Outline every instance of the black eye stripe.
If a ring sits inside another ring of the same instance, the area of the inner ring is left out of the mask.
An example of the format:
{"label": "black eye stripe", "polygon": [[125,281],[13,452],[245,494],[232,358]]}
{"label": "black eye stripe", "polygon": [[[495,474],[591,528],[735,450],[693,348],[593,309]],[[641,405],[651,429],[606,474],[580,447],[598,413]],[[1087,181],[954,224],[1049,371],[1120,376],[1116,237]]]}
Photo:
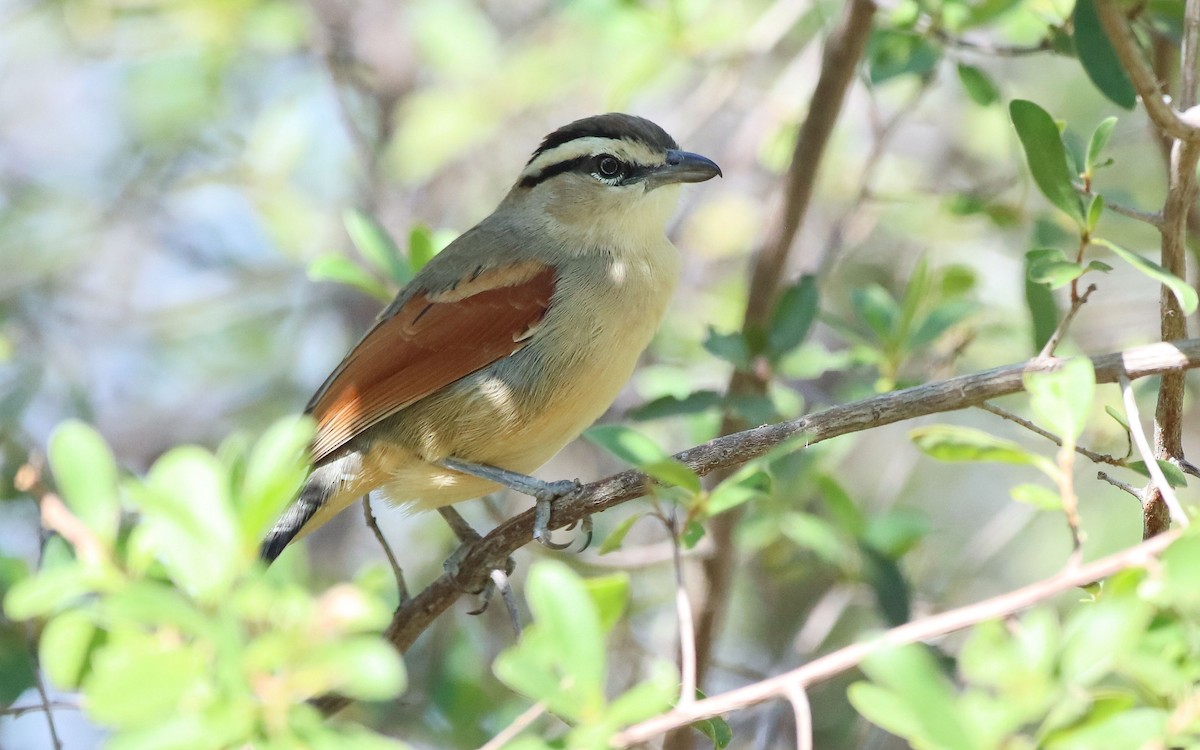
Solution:
{"label": "black eye stripe", "polygon": [[[552,177],[565,173],[574,171],[584,174],[597,174],[607,178],[617,178],[620,183],[626,181],[631,177],[640,176],[646,171],[646,167],[631,164],[609,154],[594,155],[576,157],[549,165],[537,173],[523,177],[518,184],[521,188],[531,188]],[[611,159],[617,162],[618,167],[616,173],[606,174],[600,169],[600,162],[607,159]]]}

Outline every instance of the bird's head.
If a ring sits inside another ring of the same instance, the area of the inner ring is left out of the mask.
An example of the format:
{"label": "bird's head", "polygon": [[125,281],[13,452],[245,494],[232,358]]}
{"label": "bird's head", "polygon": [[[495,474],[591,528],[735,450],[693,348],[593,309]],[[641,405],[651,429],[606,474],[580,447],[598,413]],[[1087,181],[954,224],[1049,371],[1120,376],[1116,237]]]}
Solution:
{"label": "bird's head", "polygon": [[681,150],[675,140],[654,122],[638,117],[614,112],[577,120],[547,135],[528,161],[508,199],[537,209],[558,223],[605,232],[612,230],[662,232],[676,206],[679,184],[705,181],[722,174],[719,166],[707,157]]}

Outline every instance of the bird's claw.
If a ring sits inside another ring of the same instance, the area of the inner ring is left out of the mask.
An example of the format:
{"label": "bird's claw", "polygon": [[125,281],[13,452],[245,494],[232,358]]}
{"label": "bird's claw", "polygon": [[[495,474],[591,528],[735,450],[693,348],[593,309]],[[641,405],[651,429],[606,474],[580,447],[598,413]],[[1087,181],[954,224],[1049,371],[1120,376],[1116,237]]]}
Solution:
{"label": "bird's claw", "polygon": [[[547,483],[544,490],[535,495],[535,520],[533,532],[533,538],[545,547],[555,550],[564,550],[570,547],[573,542],[557,543],[552,540],[549,528],[553,502],[581,488],[581,483],[577,480],[561,480]],[[590,518],[585,523],[584,527],[588,532],[588,541],[585,546],[590,542]]]}

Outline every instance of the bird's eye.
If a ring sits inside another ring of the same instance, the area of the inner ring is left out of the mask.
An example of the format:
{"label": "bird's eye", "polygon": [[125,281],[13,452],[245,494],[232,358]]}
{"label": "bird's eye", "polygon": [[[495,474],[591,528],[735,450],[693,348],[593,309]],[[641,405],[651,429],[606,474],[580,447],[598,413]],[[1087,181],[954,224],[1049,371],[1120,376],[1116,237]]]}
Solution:
{"label": "bird's eye", "polygon": [[619,160],[614,157],[605,155],[598,158],[596,167],[598,172],[601,176],[610,178],[615,176],[620,172],[621,164]]}

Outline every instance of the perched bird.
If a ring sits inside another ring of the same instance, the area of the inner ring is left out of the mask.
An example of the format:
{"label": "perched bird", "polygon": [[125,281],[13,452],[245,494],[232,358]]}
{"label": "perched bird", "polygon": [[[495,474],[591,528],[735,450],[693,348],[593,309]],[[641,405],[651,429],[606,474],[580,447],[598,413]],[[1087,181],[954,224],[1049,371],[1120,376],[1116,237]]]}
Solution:
{"label": "perched bird", "polygon": [[306,408],[318,424],[311,452],[314,468],[300,494],[263,541],[261,555],[269,563],[293,540],[306,534],[370,491],[379,490],[392,503],[423,511],[478,497],[508,486],[538,499],[535,537],[546,543],[551,500],[575,487],[573,482],[545,482],[527,477],[585,429],[611,405],[659,325],[678,278],[681,263],[664,227],[676,208],[680,183],[702,182],[722,173],[711,159],[684,151],[660,126],[640,117],[612,112],[572,122],[545,137],[496,211],[436,255],[397,296],[316,393]]}

